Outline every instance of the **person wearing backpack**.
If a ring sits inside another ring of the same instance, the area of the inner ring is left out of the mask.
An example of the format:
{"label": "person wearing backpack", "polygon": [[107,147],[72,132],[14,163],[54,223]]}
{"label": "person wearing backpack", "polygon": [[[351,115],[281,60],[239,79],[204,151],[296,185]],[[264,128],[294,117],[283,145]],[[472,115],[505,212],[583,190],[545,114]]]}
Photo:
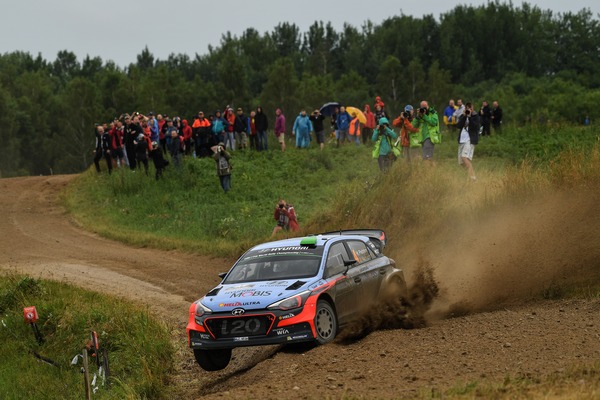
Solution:
{"label": "person wearing backpack", "polygon": [[231,156],[225,149],[225,145],[222,141],[216,146],[215,153],[212,158],[216,161],[217,170],[217,174],[219,178],[222,187],[225,193],[229,191],[231,187],[231,173],[232,167],[230,161]]}

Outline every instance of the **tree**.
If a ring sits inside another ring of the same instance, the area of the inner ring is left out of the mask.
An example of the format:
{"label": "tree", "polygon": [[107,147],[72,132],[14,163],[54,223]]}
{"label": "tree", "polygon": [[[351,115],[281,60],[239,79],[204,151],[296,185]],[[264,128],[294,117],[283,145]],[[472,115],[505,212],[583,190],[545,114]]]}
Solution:
{"label": "tree", "polygon": [[267,81],[264,86],[261,95],[261,103],[266,110],[274,110],[280,107],[288,117],[286,122],[290,123],[290,117],[299,111],[298,109],[300,106],[296,97],[296,93],[298,89],[298,80],[292,60],[288,57],[284,57],[276,61],[270,70]]}

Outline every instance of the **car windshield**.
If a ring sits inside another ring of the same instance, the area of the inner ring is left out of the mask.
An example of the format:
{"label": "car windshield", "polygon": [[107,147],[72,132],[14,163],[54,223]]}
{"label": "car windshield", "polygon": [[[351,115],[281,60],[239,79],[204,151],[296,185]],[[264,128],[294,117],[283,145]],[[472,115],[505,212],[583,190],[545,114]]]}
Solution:
{"label": "car windshield", "polygon": [[223,283],[229,284],[270,280],[284,280],[314,277],[318,273],[322,257],[323,251],[323,247],[295,246],[277,247],[250,251],[240,260],[236,264],[229,273],[226,279]]}

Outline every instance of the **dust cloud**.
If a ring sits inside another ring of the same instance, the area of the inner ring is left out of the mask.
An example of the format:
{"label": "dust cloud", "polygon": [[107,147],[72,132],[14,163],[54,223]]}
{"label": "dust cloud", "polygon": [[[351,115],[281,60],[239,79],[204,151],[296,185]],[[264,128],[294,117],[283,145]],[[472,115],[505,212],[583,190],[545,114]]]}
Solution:
{"label": "dust cloud", "polygon": [[597,283],[600,279],[600,192],[587,190],[579,192],[549,194],[502,206],[467,217],[463,216],[448,220],[432,234],[431,230],[409,235],[401,247],[390,253],[404,270],[409,282],[408,294],[397,294],[376,305],[340,333],[338,340],[343,343],[359,340],[373,331],[381,329],[406,329],[419,328],[440,319],[505,307],[535,298],[560,296],[564,290]]}

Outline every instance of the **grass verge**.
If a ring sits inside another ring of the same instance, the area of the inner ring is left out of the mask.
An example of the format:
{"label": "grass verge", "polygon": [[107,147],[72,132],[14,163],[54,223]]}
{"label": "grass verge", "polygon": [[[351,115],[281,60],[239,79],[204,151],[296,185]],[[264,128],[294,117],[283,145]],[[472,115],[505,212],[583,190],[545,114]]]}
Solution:
{"label": "grass verge", "polygon": [[[148,311],[132,304],[104,295],[76,288],[66,284],[13,274],[0,276],[0,396],[6,399],[28,398],[45,399],[84,399],[83,376],[80,372],[81,359],[76,367],[70,364],[74,356],[81,353],[93,329],[98,333],[100,345],[109,351],[111,382],[110,388],[100,388],[93,398],[108,399],[169,398],[168,381],[172,368],[174,351],[166,323],[160,322],[151,317]],[[31,327],[23,322],[23,307],[36,306],[40,318],[37,324],[44,338],[44,344],[36,343]],[[33,351],[56,362],[58,367],[40,361],[32,355]],[[95,360],[90,359],[91,366]]]}

